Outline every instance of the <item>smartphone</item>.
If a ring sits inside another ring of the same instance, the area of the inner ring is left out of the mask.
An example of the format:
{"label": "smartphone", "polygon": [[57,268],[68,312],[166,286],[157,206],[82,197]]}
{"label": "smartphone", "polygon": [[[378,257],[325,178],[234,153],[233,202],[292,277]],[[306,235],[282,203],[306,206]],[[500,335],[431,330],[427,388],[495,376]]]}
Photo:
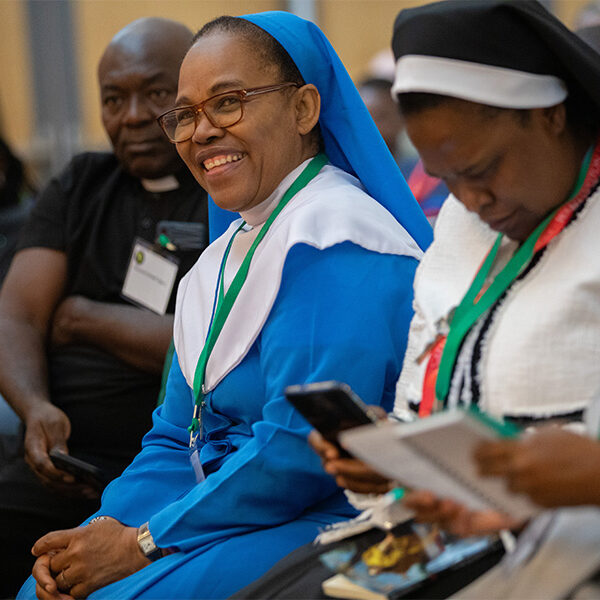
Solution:
{"label": "smartphone", "polygon": [[55,467],[74,476],[79,483],[84,483],[89,485],[98,491],[102,491],[109,481],[106,474],[97,466],[74,457],[56,449],[52,449],[49,453],[50,458]]}
{"label": "smartphone", "polygon": [[302,415],[325,439],[339,448],[344,457],[350,456],[340,445],[338,441],[338,434],[342,431],[363,425],[372,424],[377,421],[377,416],[352,390],[349,385],[335,381],[328,381],[306,384],[289,386],[284,389],[285,397]]}

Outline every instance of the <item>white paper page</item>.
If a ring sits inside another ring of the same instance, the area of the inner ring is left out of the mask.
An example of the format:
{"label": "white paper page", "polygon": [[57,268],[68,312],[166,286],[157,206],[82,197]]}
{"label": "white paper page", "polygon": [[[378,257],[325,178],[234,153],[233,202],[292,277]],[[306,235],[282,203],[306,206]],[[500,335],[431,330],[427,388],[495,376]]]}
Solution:
{"label": "white paper page", "polygon": [[[441,497],[453,499],[474,510],[492,509],[504,511],[517,519],[527,519],[541,510],[524,496],[512,494],[506,490],[504,479],[478,477],[472,456],[474,448],[482,440],[495,437],[492,431],[484,435],[485,428],[481,425],[481,432],[461,422],[440,426],[430,431],[422,431],[432,427],[433,422],[425,424],[431,417],[422,421],[408,424],[386,424],[382,426],[367,426],[343,432],[340,437],[343,445],[354,455],[368,463],[379,472],[407,487],[428,490]],[[402,428],[406,431],[419,431],[418,435],[401,437]],[[421,451],[413,447],[415,443],[419,444]]]}

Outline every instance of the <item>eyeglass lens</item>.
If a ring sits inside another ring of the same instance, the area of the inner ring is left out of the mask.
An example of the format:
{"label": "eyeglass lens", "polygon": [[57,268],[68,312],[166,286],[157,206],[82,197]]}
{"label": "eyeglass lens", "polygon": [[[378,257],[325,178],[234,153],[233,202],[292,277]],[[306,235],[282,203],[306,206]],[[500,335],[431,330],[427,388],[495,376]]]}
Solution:
{"label": "eyeglass lens", "polygon": [[[242,102],[238,94],[228,94],[209,99],[203,104],[202,111],[214,127],[225,128],[231,126],[242,118]],[[168,136],[176,142],[188,139],[193,135],[196,125],[196,120],[200,115],[198,109],[191,107],[185,107],[173,111],[162,118],[162,124]]]}

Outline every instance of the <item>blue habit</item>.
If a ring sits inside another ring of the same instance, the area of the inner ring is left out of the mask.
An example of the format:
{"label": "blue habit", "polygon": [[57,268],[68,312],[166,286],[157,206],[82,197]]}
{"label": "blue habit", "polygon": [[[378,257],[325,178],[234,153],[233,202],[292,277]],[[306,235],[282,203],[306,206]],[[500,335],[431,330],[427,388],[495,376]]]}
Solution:
{"label": "blue habit", "polygon": [[[310,428],[285,400],[281,391],[290,383],[336,379],[347,382],[368,403],[392,407],[396,381],[402,364],[412,310],[412,282],[417,261],[409,257],[374,253],[348,242],[321,251],[302,244],[294,246],[287,256],[279,294],[261,333],[244,360],[207,397],[205,416],[207,447],[202,454],[208,479],[196,486],[188,454],[188,432],[193,394],[174,359],[168,382],[165,403],[154,412],[154,426],[144,439],[143,449],[125,473],[106,488],[98,514],[112,515],[127,525],[136,527],[148,520],[157,544],[162,547],[177,546],[181,551],[153,563],[129,577],[94,592],[90,598],[224,598],[251,582],[293,549],[313,539],[321,526],[356,514],[332,478],[323,471],[319,459],[305,442]],[[29,579],[18,598],[35,598],[35,582]]]}

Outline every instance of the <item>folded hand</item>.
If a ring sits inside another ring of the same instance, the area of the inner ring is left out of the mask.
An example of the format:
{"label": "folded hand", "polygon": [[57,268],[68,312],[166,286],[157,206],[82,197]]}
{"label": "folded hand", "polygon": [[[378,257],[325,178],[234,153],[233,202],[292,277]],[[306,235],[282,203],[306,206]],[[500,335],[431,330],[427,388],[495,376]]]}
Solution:
{"label": "folded hand", "polygon": [[37,583],[36,594],[42,600],[73,598],[84,598],[96,590],[140,570],[150,562],[142,553],[137,543],[137,530],[132,527],[126,527],[114,519],[105,519],[84,527],[51,532],[38,540],[31,551],[38,558],[33,569],[33,575]]}

